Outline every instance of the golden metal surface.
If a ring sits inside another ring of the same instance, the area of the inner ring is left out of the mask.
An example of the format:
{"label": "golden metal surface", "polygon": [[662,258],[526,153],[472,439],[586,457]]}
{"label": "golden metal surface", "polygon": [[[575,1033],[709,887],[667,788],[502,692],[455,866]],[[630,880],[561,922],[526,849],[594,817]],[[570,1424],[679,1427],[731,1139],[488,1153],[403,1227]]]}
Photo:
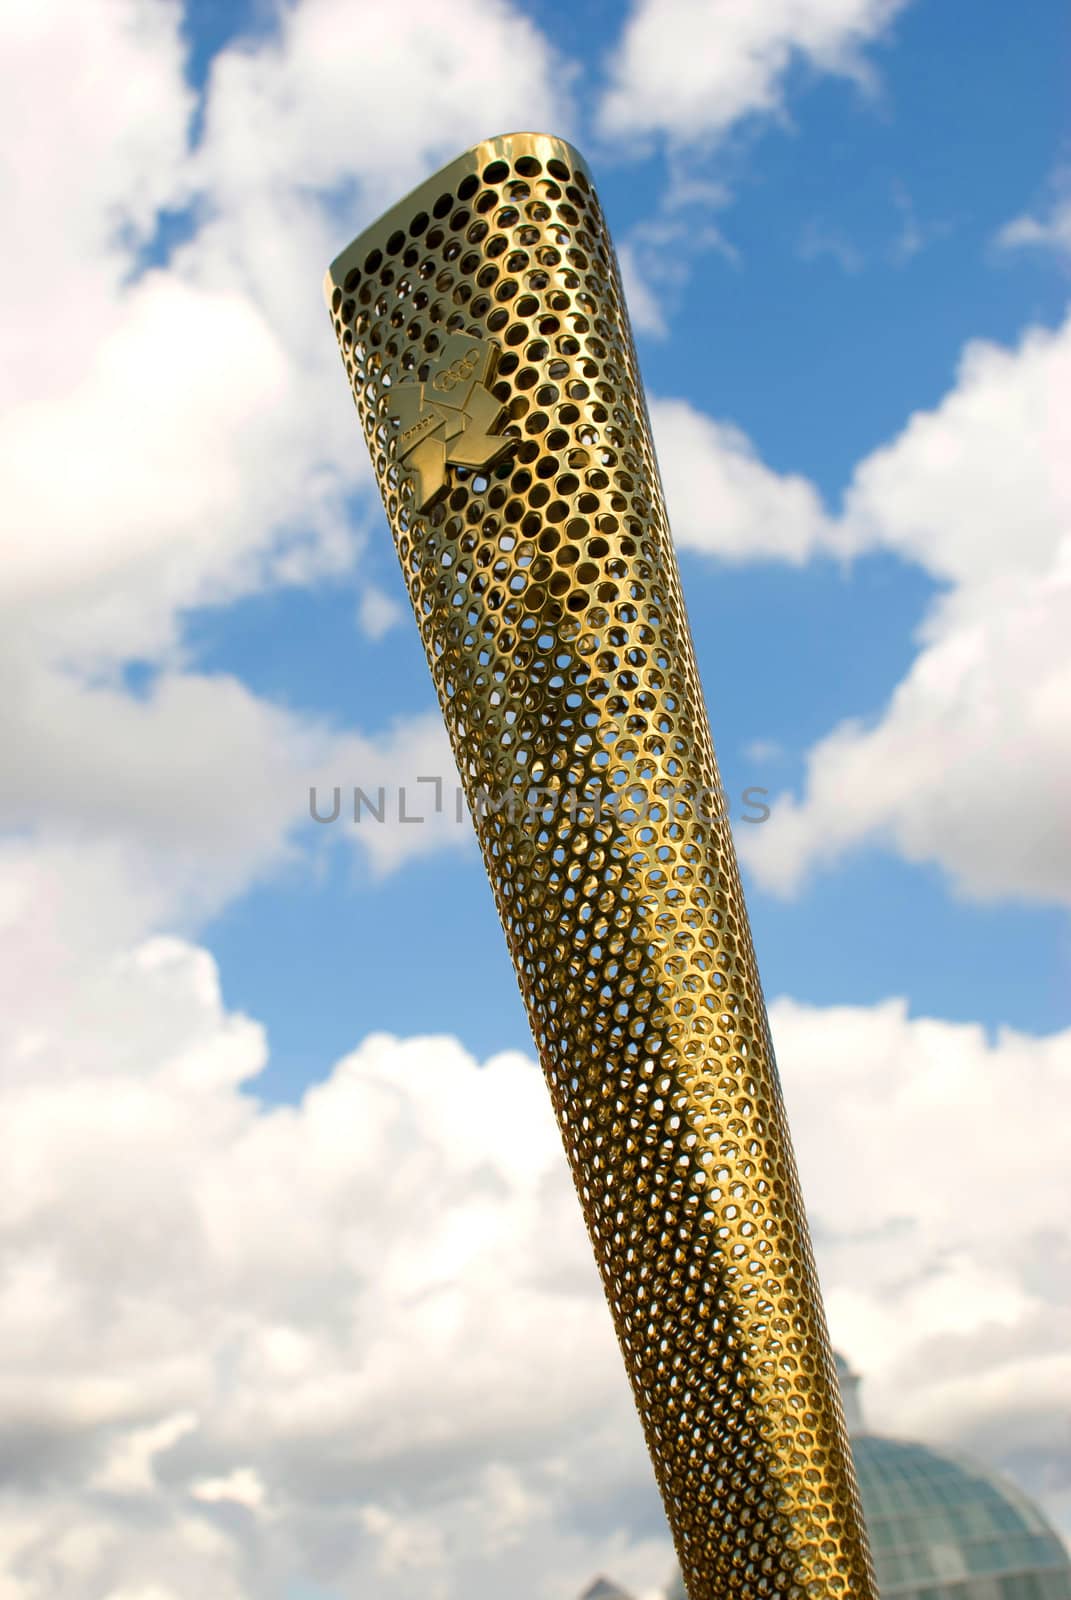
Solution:
{"label": "golden metal surface", "polygon": [[[589,174],[575,149],[546,135],[517,134],[481,143],[423,185],[339,256],[326,277],[326,295],[576,1183],[691,1599],[876,1600],[840,1402],[729,826],[708,800],[720,787],[615,257]],[[435,455],[419,460],[416,426],[454,392],[435,385],[442,372],[469,383],[469,350],[488,363],[470,376],[477,399],[434,430]]]}

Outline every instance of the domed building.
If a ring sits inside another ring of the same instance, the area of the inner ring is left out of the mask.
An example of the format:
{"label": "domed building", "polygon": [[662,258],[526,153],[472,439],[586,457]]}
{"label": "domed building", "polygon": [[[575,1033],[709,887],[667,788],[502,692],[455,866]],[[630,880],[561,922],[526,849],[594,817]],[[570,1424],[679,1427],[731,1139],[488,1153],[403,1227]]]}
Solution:
{"label": "domed building", "polygon": [[[859,1379],[838,1355],[837,1366],[881,1600],[1071,1600],[1071,1560],[1065,1547],[1040,1511],[1015,1485],[973,1461],[925,1446],[871,1434],[865,1426],[858,1396]],[[666,1600],[689,1600],[679,1574],[667,1592]]]}
{"label": "domed building", "polygon": [[886,1438],[867,1431],[858,1397],[859,1380],[839,1355],[837,1364],[863,1507],[882,1600],[1071,1600],[1071,1563],[1066,1548],[1040,1511],[1013,1483],[973,1461],[916,1443]]}

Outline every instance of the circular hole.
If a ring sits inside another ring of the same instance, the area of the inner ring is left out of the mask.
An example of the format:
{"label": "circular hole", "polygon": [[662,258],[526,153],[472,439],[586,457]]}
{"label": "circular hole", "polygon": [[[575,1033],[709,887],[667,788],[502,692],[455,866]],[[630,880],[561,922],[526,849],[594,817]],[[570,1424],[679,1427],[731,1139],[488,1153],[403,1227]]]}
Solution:
{"label": "circular hole", "polygon": [[542,172],[541,163],[533,156],[527,155],[519,158],[514,162],[514,170],[523,177],[537,177]]}
{"label": "circular hole", "polygon": [[475,194],[479,187],[479,180],[475,174],[471,174],[462,180],[458,187],[458,198],[463,201],[467,201]]}
{"label": "circular hole", "polygon": [[500,159],[489,164],[484,170],[482,176],[485,184],[496,184],[502,182],[509,174],[509,169],[506,162]]}
{"label": "circular hole", "polygon": [[403,231],[397,229],[388,239],[386,245],[386,249],[389,254],[395,255],[402,249],[406,242],[406,237]]}
{"label": "circular hole", "polygon": [[348,295],[353,294],[359,284],[361,275],[358,269],[354,268],[347,275],[343,284],[343,290]]}
{"label": "circular hole", "polygon": [[[564,182],[568,182],[572,176],[568,167],[560,159],[553,158],[547,162],[547,170],[555,177]],[[582,182],[582,174],[577,173],[577,183]],[[589,187],[584,182],[584,188]]]}
{"label": "circular hole", "polygon": [[381,250],[373,249],[366,258],[364,265],[365,273],[372,274],[379,270],[383,259]]}

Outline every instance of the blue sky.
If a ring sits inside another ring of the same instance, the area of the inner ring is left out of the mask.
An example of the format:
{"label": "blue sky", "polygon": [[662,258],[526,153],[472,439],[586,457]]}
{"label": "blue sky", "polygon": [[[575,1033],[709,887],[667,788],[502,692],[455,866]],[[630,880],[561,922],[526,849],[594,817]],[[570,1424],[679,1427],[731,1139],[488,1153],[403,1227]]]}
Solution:
{"label": "blue sky", "polygon": [[[932,0],[415,1],[389,12],[369,1],[15,0],[1,23],[0,111],[8,162],[0,448],[9,535],[0,551],[0,710],[8,760],[0,784],[0,1107],[13,1159],[0,1210],[0,1434],[20,1442],[0,1517],[11,1600],[334,1600],[364,1592],[386,1600],[572,1600],[597,1570],[660,1600],[673,1555],[486,878],[466,824],[313,823],[308,789],[407,787],[451,758],[321,296],[325,265],[388,204],[478,138],[526,126],[564,134],[589,160],[621,255],[665,487],[835,1339],[863,1372],[875,1427],[981,1455],[1012,1472],[1071,1531],[1064,1145],[1069,1080],[1071,586],[1071,158],[1064,7]],[[744,820],[747,787],[767,790],[769,822]]]}

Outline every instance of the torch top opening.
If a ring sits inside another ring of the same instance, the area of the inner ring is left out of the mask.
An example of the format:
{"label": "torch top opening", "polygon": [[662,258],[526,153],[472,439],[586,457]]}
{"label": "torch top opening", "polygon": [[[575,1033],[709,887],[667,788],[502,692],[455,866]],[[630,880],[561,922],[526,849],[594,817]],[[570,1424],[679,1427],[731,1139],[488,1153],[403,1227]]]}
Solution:
{"label": "torch top opening", "polygon": [[533,196],[540,182],[573,183],[590,190],[590,174],[583,156],[567,141],[546,133],[514,132],[485,140],[468,149],[419,185],[360,234],[333,261],[324,278],[324,295],[330,308],[336,291],[349,295],[365,272],[378,272],[385,258],[403,255],[408,246],[437,224],[449,224],[460,208],[478,200],[485,183],[499,182],[511,172],[519,183],[533,183]]}

